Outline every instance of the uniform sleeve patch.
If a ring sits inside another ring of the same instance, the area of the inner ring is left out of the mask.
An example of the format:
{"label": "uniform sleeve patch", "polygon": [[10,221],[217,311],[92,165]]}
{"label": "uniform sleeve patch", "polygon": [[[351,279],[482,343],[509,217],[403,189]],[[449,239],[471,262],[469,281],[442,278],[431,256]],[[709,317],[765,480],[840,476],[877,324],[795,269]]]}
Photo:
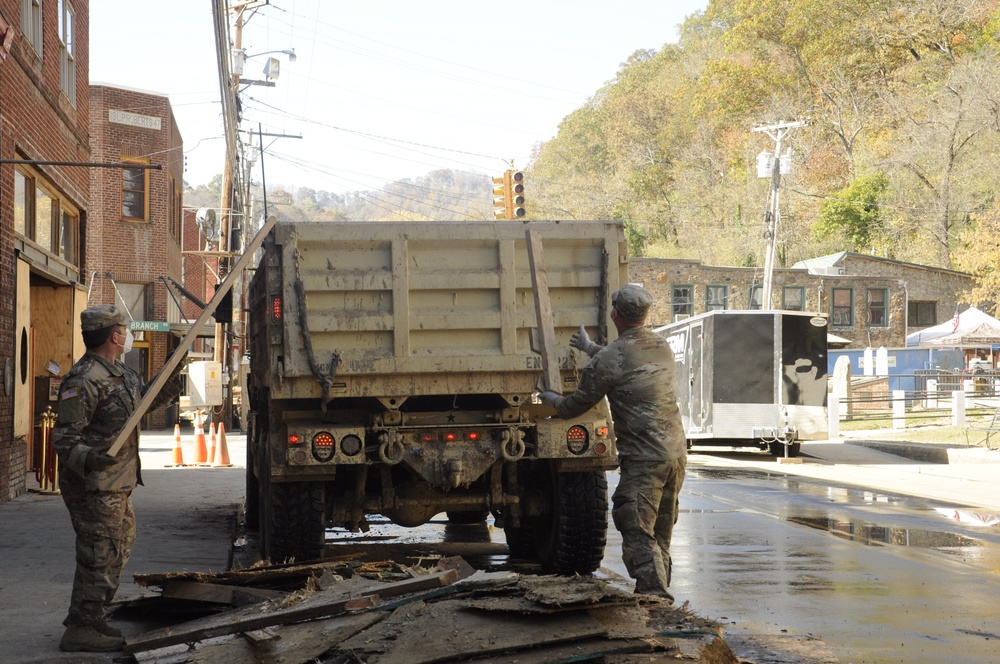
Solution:
{"label": "uniform sleeve patch", "polygon": [[65,400],[77,397],[78,395],[76,386],[72,388],[69,388],[63,391],[61,395],[61,400]]}

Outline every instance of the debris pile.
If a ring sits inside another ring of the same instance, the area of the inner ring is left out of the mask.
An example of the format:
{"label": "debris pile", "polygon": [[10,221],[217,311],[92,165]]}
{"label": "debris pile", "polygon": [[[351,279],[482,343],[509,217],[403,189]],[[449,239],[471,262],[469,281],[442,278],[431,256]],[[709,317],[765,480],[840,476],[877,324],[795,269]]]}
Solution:
{"label": "debris pile", "polygon": [[659,661],[663,658],[718,663],[735,661],[716,624],[659,599],[623,592],[596,578],[521,575],[507,572],[475,572],[461,557],[438,560],[436,568],[407,568],[396,565],[333,561],[304,565],[267,566],[217,574],[135,575],[138,584],[160,587],[163,600],[217,603],[224,608],[221,612],[126,638],[124,652],[140,663],[175,664],[249,662],[264,664],[341,664],[361,662],[376,664],[417,664],[437,662],[510,662]]}

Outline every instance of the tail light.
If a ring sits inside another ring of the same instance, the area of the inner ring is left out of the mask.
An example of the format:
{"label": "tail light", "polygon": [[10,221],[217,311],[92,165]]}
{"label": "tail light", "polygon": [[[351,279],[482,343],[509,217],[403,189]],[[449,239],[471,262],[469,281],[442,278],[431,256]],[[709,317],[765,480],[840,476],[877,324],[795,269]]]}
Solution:
{"label": "tail light", "polygon": [[297,434],[289,434],[288,439],[288,445],[291,446],[299,445],[303,442],[301,437]]}
{"label": "tail light", "polygon": [[282,299],[279,297],[274,297],[272,301],[271,313],[273,321],[280,321],[282,318]]}
{"label": "tail light", "polygon": [[362,442],[359,436],[352,434],[348,434],[341,440],[340,447],[342,452],[347,456],[355,456],[362,450]]}
{"label": "tail light", "polygon": [[583,453],[588,449],[589,443],[589,434],[585,427],[576,425],[567,430],[566,437],[567,447],[571,453],[578,455]]}
{"label": "tail light", "polygon": [[325,432],[321,432],[314,435],[312,441],[312,452],[314,457],[317,461],[324,462],[328,461],[334,456],[335,450],[335,438],[329,433]]}

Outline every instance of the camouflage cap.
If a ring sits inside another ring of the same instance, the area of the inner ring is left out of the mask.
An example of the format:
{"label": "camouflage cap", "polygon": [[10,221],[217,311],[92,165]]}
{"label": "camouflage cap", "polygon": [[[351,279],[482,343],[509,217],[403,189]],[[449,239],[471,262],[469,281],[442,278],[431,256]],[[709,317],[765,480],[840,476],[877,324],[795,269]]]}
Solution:
{"label": "camouflage cap", "polygon": [[85,332],[99,330],[115,325],[125,325],[126,321],[124,316],[118,308],[114,305],[101,305],[85,309],[81,314],[81,329]]}
{"label": "camouflage cap", "polygon": [[654,300],[653,296],[645,289],[639,285],[627,284],[612,294],[612,305],[625,320],[632,322],[638,322],[644,320]]}

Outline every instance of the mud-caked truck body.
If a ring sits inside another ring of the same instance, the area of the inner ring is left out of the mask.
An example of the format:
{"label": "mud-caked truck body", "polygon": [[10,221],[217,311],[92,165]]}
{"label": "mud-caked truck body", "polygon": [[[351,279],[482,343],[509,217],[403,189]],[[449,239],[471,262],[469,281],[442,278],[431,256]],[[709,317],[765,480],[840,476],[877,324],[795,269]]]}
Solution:
{"label": "mud-caked truck body", "polygon": [[[573,421],[553,418],[551,409],[531,401],[542,374],[542,360],[531,344],[537,325],[535,296],[523,224],[474,222],[279,222],[266,241],[249,287],[247,336],[250,355],[248,446],[248,523],[259,524],[262,553],[272,560],[320,558],[328,527],[367,530],[366,514],[381,514],[401,526],[419,526],[443,511],[453,521],[483,521],[490,512],[504,530],[513,556],[538,559],[550,573],[590,573],[600,566],[607,532],[607,470],[617,464],[610,418],[605,402]],[[569,338],[582,322],[593,339],[608,338],[610,293],[626,282],[627,260],[623,231],[619,222],[531,222],[541,237],[563,392],[571,392],[588,358],[570,347]]]}

